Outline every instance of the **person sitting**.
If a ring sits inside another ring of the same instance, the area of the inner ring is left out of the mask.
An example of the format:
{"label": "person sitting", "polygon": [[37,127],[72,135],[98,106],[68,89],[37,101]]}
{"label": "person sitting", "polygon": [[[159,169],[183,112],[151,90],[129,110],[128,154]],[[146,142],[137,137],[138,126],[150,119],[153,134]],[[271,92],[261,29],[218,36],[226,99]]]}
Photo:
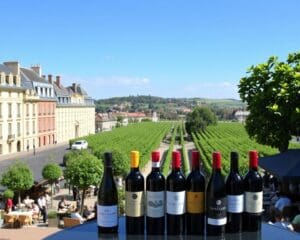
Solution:
{"label": "person sitting", "polygon": [[292,223],[294,230],[295,231],[300,232],[300,214],[297,215],[293,218]]}
{"label": "person sitting", "polygon": [[11,198],[8,198],[5,205],[5,211],[8,213],[12,211],[14,206],[13,201]]}
{"label": "person sitting", "polygon": [[64,211],[68,210],[68,209],[70,205],[70,204],[67,203],[64,197],[62,197],[58,204],[58,210],[60,211]]}
{"label": "person sitting", "polygon": [[79,210],[77,207],[74,212],[71,213],[71,218],[78,219],[79,219],[81,224],[86,220],[79,214]]}
{"label": "person sitting", "polygon": [[95,213],[94,213],[88,209],[89,208],[85,205],[83,209],[83,217],[87,219],[88,220],[93,219],[95,217]]}
{"label": "person sitting", "polygon": [[275,204],[275,208],[276,208],[281,211],[282,211],[285,206],[289,206],[291,205],[291,201],[286,195],[284,192],[279,192],[279,198],[276,202]]}
{"label": "person sitting", "polygon": [[33,200],[29,198],[28,194],[25,199],[24,198],[23,202],[25,205],[25,207],[30,208],[32,207],[32,204]]}
{"label": "person sitting", "polygon": [[292,231],[294,230],[292,224],[284,219],[284,218],[280,210],[276,209],[275,212],[275,223],[270,223],[273,224],[275,226],[285,229],[291,230]]}

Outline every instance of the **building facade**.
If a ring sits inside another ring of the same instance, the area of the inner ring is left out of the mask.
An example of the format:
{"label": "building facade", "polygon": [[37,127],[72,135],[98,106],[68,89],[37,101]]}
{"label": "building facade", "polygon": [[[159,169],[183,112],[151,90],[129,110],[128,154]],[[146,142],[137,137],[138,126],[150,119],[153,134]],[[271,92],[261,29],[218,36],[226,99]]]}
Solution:
{"label": "building facade", "polygon": [[87,94],[81,86],[75,83],[71,86],[65,88],[61,83],[61,79],[57,75],[56,80],[53,84],[55,92],[57,98],[56,113],[56,125],[57,141],[58,143],[67,141],[71,139],[80,137],[95,133],[95,108],[94,101]]}
{"label": "building facade", "polygon": [[34,66],[30,68],[32,69],[21,68],[21,72],[31,81],[35,94],[39,97],[37,104],[37,109],[32,109],[33,113],[31,114],[37,114],[38,118],[37,123],[38,121],[38,127],[36,130],[38,133],[38,140],[35,145],[35,147],[40,147],[42,146],[54,144],[56,141],[55,117],[56,99],[52,82],[52,77],[50,74],[48,77],[48,82],[45,77],[46,76],[41,77],[41,70],[40,66]]}

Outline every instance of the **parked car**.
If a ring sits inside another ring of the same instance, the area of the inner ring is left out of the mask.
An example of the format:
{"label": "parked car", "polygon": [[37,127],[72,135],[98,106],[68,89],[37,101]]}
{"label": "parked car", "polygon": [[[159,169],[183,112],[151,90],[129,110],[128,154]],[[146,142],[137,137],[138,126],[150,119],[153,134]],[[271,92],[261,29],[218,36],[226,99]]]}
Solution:
{"label": "parked car", "polygon": [[72,144],[71,149],[81,150],[82,149],[87,149],[88,147],[88,142],[84,140],[78,140],[76,141]]}

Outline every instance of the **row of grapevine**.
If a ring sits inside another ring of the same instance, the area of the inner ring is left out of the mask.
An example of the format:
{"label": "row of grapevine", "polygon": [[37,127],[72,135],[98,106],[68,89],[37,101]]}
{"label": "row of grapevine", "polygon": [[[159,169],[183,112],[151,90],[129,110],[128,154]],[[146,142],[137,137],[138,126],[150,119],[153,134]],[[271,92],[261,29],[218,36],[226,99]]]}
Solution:
{"label": "row of grapevine", "polygon": [[189,174],[190,170],[190,165],[188,155],[187,157],[187,152],[185,146],[184,136],[185,132],[185,127],[183,122],[181,125],[180,123],[180,130],[179,128],[180,134],[180,142],[181,146],[182,160],[182,165],[183,171],[186,176]]}
{"label": "row of grapevine", "polygon": [[213,151],[220,151],[222,154],[223,164],[223,168],[222,170],[224,175],[228,174],[230,167],[230,152],[234,150],[238,152],[240,156],[240,171],[244,175],[248,168],[248,151],[252,149],[258,150],[260,157],[265,156],[272,155],[278,153],[278,150],[264,145],[259,144],[253,140],[249,138],[243,124],[239,123],[228,123],[220,122],[215,126],[209,126],[205,132],[201,132],[193,133],[192,137],[196,147],[201,153],[204,169],[205,172],[210,173],[211,169],[211,155]]}
{"label": "row of grapevine", "polygon": [[129,155],[131,150],[136,150],[140,152],[140,158],[141,156],[140,165],[141,169],[149,161],[150,157],[151,151],[158,148],[162,140],[168,133],[172,127],[172,123],[168,122],[161,122],[157,123],[147,122],[142,123],[138,123],[130,125],[126,127],[117,128],[112,131],[108,132],[104,132],[82,138],[88,141],[89,147],[94,155],[101,157],[102,152],[109,150],[115,150],[121,153],[127,166],[129,166]]}
{"label": "row of grapevine", "polygon": [[173,129],[171,140],[170,142],[168,151],[166,156],[163,162],[162,167],[162,171],[165,176],[167,176],[169,172],[170,168],[171,161],[172,157],[172,153],[174,146],[177,134],[178,128],[178,123],[174,124]]}

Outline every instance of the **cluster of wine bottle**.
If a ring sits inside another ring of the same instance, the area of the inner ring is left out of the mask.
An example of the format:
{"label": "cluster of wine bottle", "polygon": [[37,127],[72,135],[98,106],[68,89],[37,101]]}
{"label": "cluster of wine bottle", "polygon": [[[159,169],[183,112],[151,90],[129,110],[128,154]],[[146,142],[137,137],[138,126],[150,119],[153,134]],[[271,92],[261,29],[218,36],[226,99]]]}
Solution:
{"label": "cluster of wine bottle", "polygon": [[[262,179],[258,172],[258,155],[256,151],[249,151],[249,171],[243,179],[238,170],[238,156],[237,152],[231,152],[231,170],[225,181],[221,173],[221,152],[213,152],[212,172],[206,188],[205,178],[200,169],[200,154],[197,150],[192,152],[192,170],[186,179],[181,170],[181,153],[175,150],[172,154],[172,170],[166,179],[160,171],[160,153],[156,151],[152,152],[152,170],[146,179],[146,185],[143,176],[139,170],[139,152],[131,151],[131,170],[125,181],[125,199],[126,233],[130,235],[143,235],[145,231],[149,235],[186,235],[196,235],[221,236],[227,233],[239,233],[243,231],[259,232],[261,228],[262,200]],[[118,196],[112,173],[112,155],[108,151],[104,156],[104,175],[99,189],[97,217],[99,234],[106,233],[116,233],[118,229]]]}

